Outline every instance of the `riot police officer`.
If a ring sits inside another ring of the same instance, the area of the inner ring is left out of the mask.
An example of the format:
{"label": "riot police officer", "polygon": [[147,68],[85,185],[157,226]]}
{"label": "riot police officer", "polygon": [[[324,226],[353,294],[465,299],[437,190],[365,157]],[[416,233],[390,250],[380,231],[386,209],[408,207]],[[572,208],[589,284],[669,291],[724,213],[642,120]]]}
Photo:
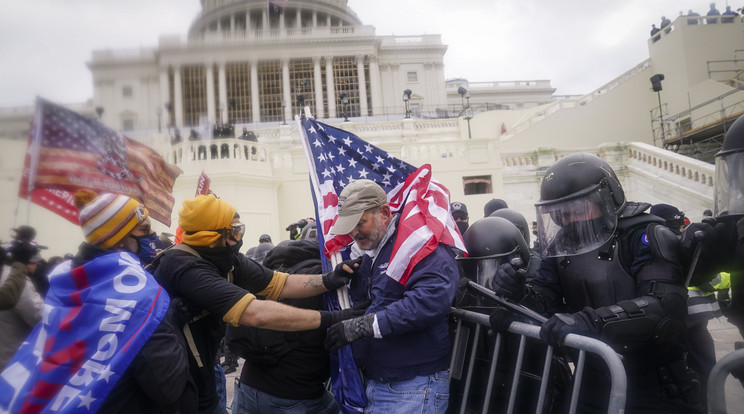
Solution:
{"label": "riot police officer", "polygon": [[[539,237],[543,248],[541,265],[534,280],[526,286],[523,277],[508,264],[499,267],[493,282],[495,292],[509,296],[537,311],[545,312],[563,300],[569,313],[554,314],[543,324],[540,333],[542,339],[555,346],[560,345],[570,332],[602,339],[623,355],[628,381],[626,413],[656,412],[698,412],[694,407],[699,388],[693,373],[686,368],[678,343],[683,336],[687,297],[681,263],[679,239],[661,223],[660,219],[644,213],[651,204],[629,202],[613,169],[599,157],[586,153],[575,153],[562,158],[547,170],[541,184],[540,199],[536,204]],[[604,363],[590,356],[584,376],[593,380],[583,382],[579,411],[586,412],[606,411],[609,383]]]}
{"label": "riot police officer", "polygon": [[[488,289],[492,289],[494,277],[498,268],[505,263],[512,263],[520,272],[524,272],[529,258],[530,250],[520,230],[510,221],[502,217],[489,216],[479,220],[469,226],[464,235],[464,243],[468,251],[469,256],[458,255],[457,259],[466,278]],[[500,347],[491,394],[484,394],[489,378],[489,373],[493,359],[495,337],[490,335],[475,336],[474,331],[467,328],[468,344],[478,342],[476,357],[477,363],[473,364],[467,404],[467,412],[479,411],[487,397],[492,412],[505,412],[509,399],[509,393],[514,374],[514,368],[520,344],[519,336],[511,335],[504,337]],[[540,382],[543,365],[544,347],[534,341],[524,344],[524,360],[520,374],[520,383],[517,391],[515,412],[535,412],[540,388]],[[489,313],[498,307],[501,303],[481,295],[476,291],[468,290],[468,294],[458,303],[458,307],[484,313]],[[459,407],[465,386],[465,378],[452,378],[450,390],[450,407]],[[553,380],[540,412],[549,412],[557,396],[563,393],[564,389],[558,387],[566,382]],[[566,366],[556,363],[550,371],[554,378],[563,378],[568,377]],[[472,350],[470,346],[457,348],[465,355]],[[459,354],[454,359],[464,361],[468,359]]]}

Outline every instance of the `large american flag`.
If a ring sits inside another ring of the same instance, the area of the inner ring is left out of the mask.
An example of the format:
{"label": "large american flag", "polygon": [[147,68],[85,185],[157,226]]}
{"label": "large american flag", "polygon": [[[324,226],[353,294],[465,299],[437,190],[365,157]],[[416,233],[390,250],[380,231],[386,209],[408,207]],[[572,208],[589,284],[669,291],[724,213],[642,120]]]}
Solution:
{"label": "large american flag", "polygon": [[126,195],[141,201],[148,209],[151,217],[169,226],[174,199],[171,194],[176,177],[182,172],[179,168],[164,161],[162,157],[149,147],[120,135],[94,119],[86,117],[39,97],[19,191],[19,195],[47,208],[78,225],[78,212],[73,203],[73,193],[80,188],[88,188],[100,193],[106,192]]}
{"label": "large american flag", "polygon": [[310,119],[301,120],[305,150],[308,161],[319,221],[318,226],[325,242],[325,252],[329,257],[353,241],[349,235],[334,236],[328,233],[338,216],[338,195],[348,183],[358,179],[369,179],[378,183],[386,192],[391,211],[400,213],[398,232],[387,272],[388,276],[405,285],[414,266],[437,247],[440,242],[466,251],[462,239],[449,212],[449,191],[431,178],[431,167],[427,164],[417,168],[370,144],[351,133]]}

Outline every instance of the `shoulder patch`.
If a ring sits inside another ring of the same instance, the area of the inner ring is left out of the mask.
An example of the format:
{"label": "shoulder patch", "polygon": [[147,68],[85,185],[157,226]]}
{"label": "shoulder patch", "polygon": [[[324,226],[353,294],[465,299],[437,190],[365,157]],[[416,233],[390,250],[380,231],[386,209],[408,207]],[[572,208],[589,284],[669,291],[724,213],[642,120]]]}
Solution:
{"label": "shoulder patch", "polygon": [[647,232],[644,232],[641,237],[641,242],[646,245],[650,245],[650,244]]}
{"label": "shoulder patch", "polygon": [[389,262],[382,264],[378,266],[378,269],[379,273],[385,273],[389,265]]}

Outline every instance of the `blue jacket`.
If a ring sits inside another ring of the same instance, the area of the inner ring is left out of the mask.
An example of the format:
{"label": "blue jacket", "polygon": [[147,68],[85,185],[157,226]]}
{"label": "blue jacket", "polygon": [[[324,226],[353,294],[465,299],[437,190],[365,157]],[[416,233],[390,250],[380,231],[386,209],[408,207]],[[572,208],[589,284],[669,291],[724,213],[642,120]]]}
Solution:
{"label": "blue jacket", "polygon": [[431,253],[417,264],[413,270],[405,287],[390,277],[383,271],[387,268],[397,231],[387,240],[374,260],[365,255],[357,277],[353,278],[350,287],[350,295],[355,304],[369,297],[373,300],[366,313],[376,313],[381,338],[362,338],[352,343],[354,357],[357,364],[367,378],[386,381],[398,381],[431,374],[448,369],[450,346],[448,330],[448,315],[456,292],[459,275],[457,265],[449,248],[441,244]]}

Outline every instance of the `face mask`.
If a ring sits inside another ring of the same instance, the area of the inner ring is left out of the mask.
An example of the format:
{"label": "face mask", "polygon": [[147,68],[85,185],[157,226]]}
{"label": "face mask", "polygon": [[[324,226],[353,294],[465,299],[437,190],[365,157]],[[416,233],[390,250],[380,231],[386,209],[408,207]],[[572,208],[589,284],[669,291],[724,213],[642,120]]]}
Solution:
{"label": "face mask", "polygon": [[156,248],[154,242],[154,234],[152,238],[148,235],[149,236],[131,236],[136,239],[138,243],[138,248],[136,254],[139,258],[143,266],[144,266],[152,262],[152,260],[157,256]]}
{"label": "face mask", "polygon": [[233,266],[235,254],[233,250],[230,246],[218,247],[210,248],[206,246],[192,246],[192,248],[198,252],[203,259],[215,265],[222,274],[227,274]]}
{"label": "face mask", "polygon": [[465,221],[456,221],[456,224],[461,235],[464,235],[465,231],[468,229],[469,225],[469,223]]}
{"label": "face mask", "polygon": [[240,250],[243,244],[243,240],[242,239],[239,241],[234,245],[230,246],[230,247],[234,254],[236,254],[236,255],[240,253]]}

